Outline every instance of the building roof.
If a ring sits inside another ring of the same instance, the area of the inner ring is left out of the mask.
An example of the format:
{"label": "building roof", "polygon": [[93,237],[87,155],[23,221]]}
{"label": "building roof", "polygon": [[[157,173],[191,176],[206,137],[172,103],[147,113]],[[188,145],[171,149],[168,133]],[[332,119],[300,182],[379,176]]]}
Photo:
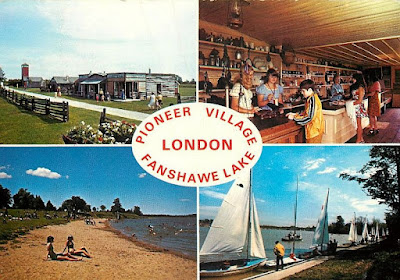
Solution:
{"label": "building roof", "polygon": [[42,82],[43,80],[43,78],[41,77],[29,77],[29,81],[32,82]]}
{"label": "building roof", "polygon": [[50,80],[56,82],[58,84],[73,84],[77,79],[78,81],[78,77],[61,76],[55,76]]}

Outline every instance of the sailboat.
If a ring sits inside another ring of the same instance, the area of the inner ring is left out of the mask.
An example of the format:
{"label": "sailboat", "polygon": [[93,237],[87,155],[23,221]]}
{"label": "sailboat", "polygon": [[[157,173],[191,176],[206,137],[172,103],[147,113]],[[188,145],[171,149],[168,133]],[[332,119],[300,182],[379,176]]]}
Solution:
{"label": "sailboat", "polygon": [[351,243],[352,244],[356,243],[357,241],[358,236],[357,235],[356,217],[356,216],[355,212],[354,215],[354,216],[351,222],[349,234],[348,239]]}
{"label": "sailboat", "polygon": [[380,238],[379,231],[379,224],[380,223],[376,222],[376,230],[375,237],[375,241],[378,242]]}
{"label": "sailboat", "polygon": [[247,272],[257,267],[266,260],[266,256],[255,202],[251,184],[251,169],[247,174],[235,180],[225,198],[212,224],[200,251],[200,276],[210,277],[211,276],[222,276]]}
{"label": "sailboat", "polygon": [[321,252],[323,249],[323,245],[329,243],[328,221],[328,214],[327,209],[328,207],[329,189],[328,190],[327,195],[324,203],[322,207],[320,215],[317,223],[312,242],[313,245],[321,246]]}
{"label": "sailboat", "polygon": [[364,223],[362,234],[362,238],[364,241],[365,242],[370,241],[370,237],[368,233],[368,222],[367,218],[365,218]]}
{"label": "sailboat", "polygon": [[294,229],[293,233],[291,232],[282,238],[282,241],[293,241],[292,252],[293,255],[294,253],[294,242],[297,241],[302,241],[302,237],[301,234],[296,234],[297,220],[297,207],[298,189],[298,177],[297,180],[297,184],[296,195],[294,211]]}

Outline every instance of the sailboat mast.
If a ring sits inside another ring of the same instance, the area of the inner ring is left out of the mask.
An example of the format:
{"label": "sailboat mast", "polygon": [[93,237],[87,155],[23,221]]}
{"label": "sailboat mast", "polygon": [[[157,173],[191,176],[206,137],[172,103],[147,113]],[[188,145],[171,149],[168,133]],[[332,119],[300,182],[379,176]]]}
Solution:
{"label": "sailboat mast", "polygon": [[[324,221],[322,233],[321,248],[321,253],[323,249],[323,245],[325,230],[325,226],[327,218],[327,214],[325,214],[324,217]],[[324,207],[327,207],[328,203],[329,195],[329,189],[328,187],[327,200],[326,198],[326,203]],[[326,209],[323,210],[326,212]]]}
{"label": "sailboat mast", "polygon": [[297,182],[296,195],[294,211],[294,237],[292,247],[292,252],[294,255],[295,245],[296,234],[297,220],[297,209],[298,193],[298,175],[297,177]]}
{"label": "sailboat mast", "polygon": [[250,241],[249,243],[250,237],[251,222],[251,209],[252,205],[251,201],[252,197],[252,171],[250,168],[250,174],[249,191],[249,206],[248,221],[247,239],[247,259],[249,259],[249,255],[250,245],[249,247]]}

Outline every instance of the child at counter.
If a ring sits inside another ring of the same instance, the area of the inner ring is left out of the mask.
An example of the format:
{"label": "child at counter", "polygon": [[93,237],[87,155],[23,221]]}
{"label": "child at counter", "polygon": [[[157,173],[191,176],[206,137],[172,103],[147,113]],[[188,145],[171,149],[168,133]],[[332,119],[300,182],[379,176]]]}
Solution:
{"label": "child at counter", "polygon": [[320,100],[318,96],[315,92],[315,88],[313,80],[308,79],[301,82],[300,87],[302,94],[306,98],[305,109],[302,113],[289,113],[285,115],[290,119],[293,120],[298,124],[305,126],[306,142],[309,143],[321,143],[324,130],[324,123],[322,111],[322,105]]}

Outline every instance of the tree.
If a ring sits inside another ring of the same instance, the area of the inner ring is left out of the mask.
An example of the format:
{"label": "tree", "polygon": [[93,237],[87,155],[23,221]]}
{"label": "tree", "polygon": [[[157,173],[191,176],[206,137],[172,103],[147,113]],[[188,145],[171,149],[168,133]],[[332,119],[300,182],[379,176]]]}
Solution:
{"label": "tree", "polygon": [[122,209],[122,204],[120,202],[119,198],[115,198],[117,199],[114,199],[113,204],[115,204],[111,206],[111,211],[114,212],[123,212],[125,211],[123,207]]}
{"label": "tree", "polygon": [[11,193],[9,189],[5,188],[0,184],[0,208],[8,208],[11,203]]}
{"label": "tree", "polygon": [[92,209],[93,212],[96,212],[97,210],[96,206],[95,208],[94,206]]}
{"label": "tree", "polygon": [[13,206],[14,208],[19,209],[33,209],[34,200],[34,196],[29,192],[25,189],[21,188],[22,189],[19,189],[18,193],[13,196],[13,202],[14,200]]}
{"label": "tree", "polygon": [[40,196],[36,195],[33,200],[32,204],[32,208],[38,210],[43,210],[45,209],[45,205],[43,201]]}
{"label": "tree", "polygon": [[142,211],[141,211],[139,206],[134,206],[134,208],[133,213],[140,216],[144,216],[143,215]]}
{"label": "tree", "polygon": [[106,206],[105,205],[101,205],[100,207],[101,211],[105,211],[106,210]]}
{"label": "tree", "polygon": [[48,202],[46,204],[45,210],[50,211],[56,211],[56,208],[50,201],[49,199]]}
{"label": "tree", "polygon": [[[71,213],[73,214],[74,219],[76,218],[76,214],[79,212],[85,212],[87,209],[87,202],[78,196],[72,196],[71,199],[65,200],[62,204],[61,208],[62,210],[66,210]],[[89,212],[90,210],[90,205],[89,207]]]}
{"label": "tree", "polygon": [[356,175],[344,173],[340,174],[340,178],[350,181],[355,181],[359,183],[373,199],[377,199],[380,204],[386,204],[392,210],[386,214],[386,220],[388,225],[391,238],[400,238],[400,229],[396,225],[400,224],[400,179],[399,175],[400,171],[400,146],[375,146],[371,148],[369,155],[372,158],[360,169],[359,174]]}
{"label": "tree", "polygon": [[0,82],[5,80],[6,79],[5,74],[1,67],[0,68]]}

